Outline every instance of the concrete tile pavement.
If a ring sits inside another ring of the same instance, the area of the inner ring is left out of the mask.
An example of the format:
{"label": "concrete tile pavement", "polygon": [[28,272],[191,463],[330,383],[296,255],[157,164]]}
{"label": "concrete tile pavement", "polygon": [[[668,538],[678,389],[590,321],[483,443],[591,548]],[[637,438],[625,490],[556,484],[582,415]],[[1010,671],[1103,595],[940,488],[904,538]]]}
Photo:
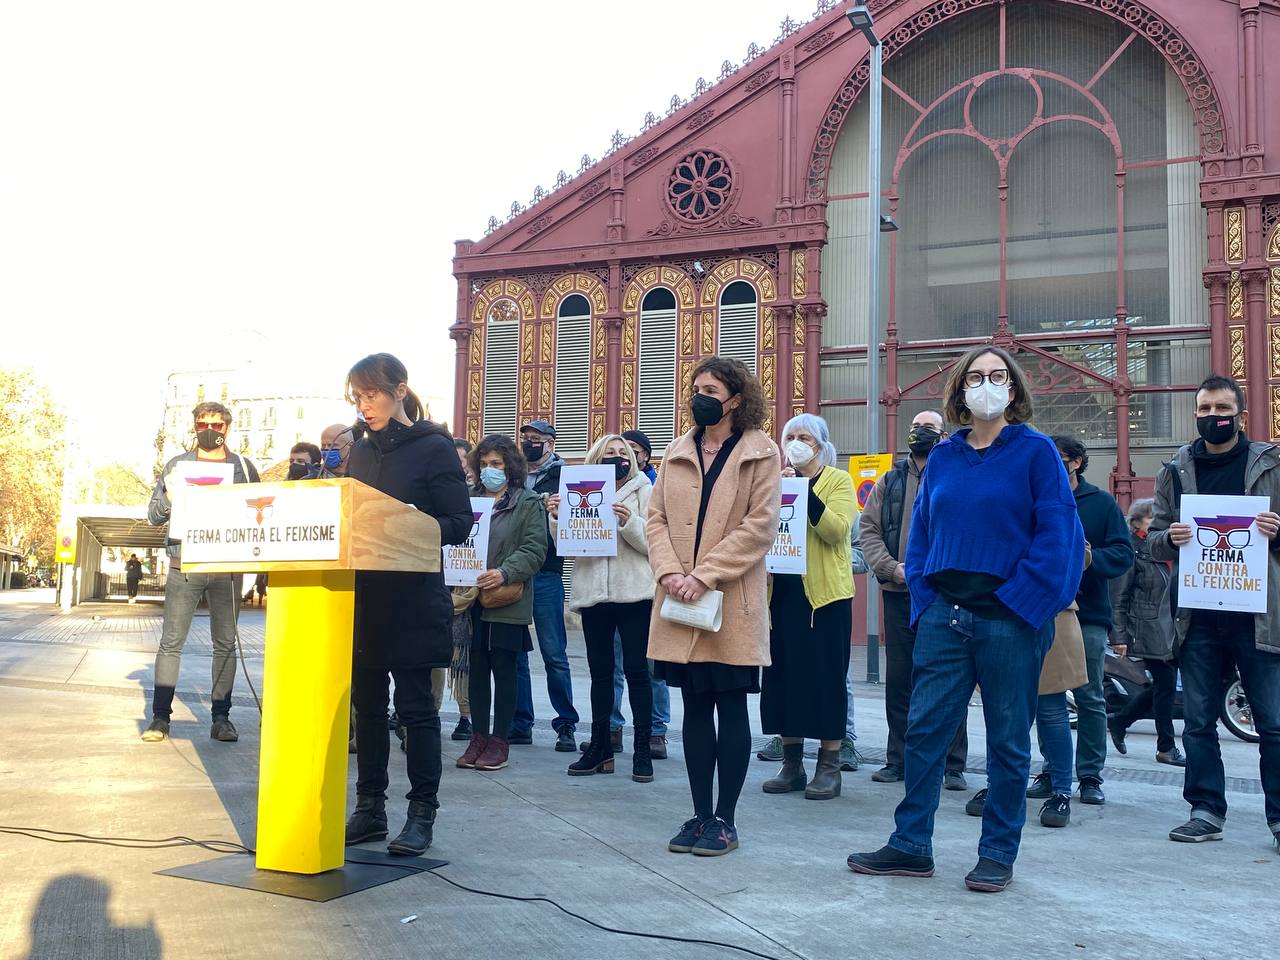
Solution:
{"label": "concrete tile pavement", "polygon": [[[628,752],[612,777],[568,778],[548,727],[540,726],[533,746],[513,748],[512,767],[491,775],[459,770],[450,763],[463,745],[445,741],[446,764],[434,855],[452,860],[442,873],[470,886],[526,896],[545,895],[606,925],[729,941],[775,957],[833,958],[865,953],[888,957],[1179,957],[1253,955],[1280,935],[1280,917],[1266,898],[1280,877],[1280,859],[1268,848],[1257,781],[1257,748],[1224,739],[1233,808],[1225,842],[1191,847],[1171,844],[1164,834],[1186,815],[1178,785],[1119,774],[1175,774],[1153,763],[1154,737],[1139,729],[1108,783],[1109,803],[1100,809],[1073,805],[1073,823],[1064,830],[1044,830],[1030,817],[1013,887],[998,898],[967,893],[960,880],[975,858],[979,822],[962,814],[966,794],[944,793],[937,822],[938,877],[925,881],[858,878],[843,866],[848,851],[878,847],[889,833],[901,785],[873,785],[867,768],[845,778],[843,797],[825,804],[762,794],[759,785],[774,766],[753,762],[739,812],[742,848],[728,857],[709,860],[666,853],[665,842],[690,811],[678,740],[651,785],[630,782]],[[604,934],[543,905],[504,902],[464,893],[431,876],[414,877],[328,904],[311,904],[156,876],[152,871],[213,856],[197,849],[142,851],[48,843],[0,835],[0,957],[459,957],[714,957],[740,953]],[[186,658],[172,740],[159,746],[139,742],[146,697],[134,671],[150,666],[146,652],[37,640],[0,640],[0,714],[18,735],[0,738],[0,822],[116,836],[191,836],[252,841],[256,816],[258,721],[254,709],[236,709],[242,740],[230,745],[208,740],[208,658]],[[859,685],[861,742],[870,750],[883,745],[884,723],[875,688]],[[405,782],[402,754],[392,751],[392,828],[402,819]],[[573,657],[578,703],[586,704],[585,661]],[[551,716],[535,655],[535,688],[542,720]],[[980,712],[969,718],[975,762],[982,749]],[[64,656],[82,656],[70,675]]]}

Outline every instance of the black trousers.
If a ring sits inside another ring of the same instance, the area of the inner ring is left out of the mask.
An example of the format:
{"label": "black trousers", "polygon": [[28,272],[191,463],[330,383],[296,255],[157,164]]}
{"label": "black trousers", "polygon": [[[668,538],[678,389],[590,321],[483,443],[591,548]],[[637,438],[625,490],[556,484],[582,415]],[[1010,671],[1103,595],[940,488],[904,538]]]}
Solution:
{"label": "black trousers", "polygon": [[[478,628],[470,650],[469,694],[474,733],[506,738],[511,728],[516,706],[517,688],[517,650],[489,646],[488,625],[477,620]],[[491,704],[493,719],[492,731],[489,726]],[[490,675],[494,679],[491,692]]]}
{"label": "black trousers", "polygon": [[591,682],[590,694],[594,737],[595,724],[607,725],[613,708],[614,694],[614,632],[621,637],[623,667],[632,713],[636,741],[649,739],[652,728],[652,688],[647,657],[648,639],[652,600],[630,603],[603,603],[584,608],[580,611],[586,645]]}
{"label": "black trousers", "polygon": [[[910,624],[910,597],[908,593],[882,590],[885,636],[885,708],[889,731],[886,752],[886,765],[900,770],[904,769],[904,747],[912,685],[912,671],[914,648],[916,636]],[[947,752],[945,768],[947,773],[964,771],[967,758],[967,728],[963,719]]]}
{"label": "black trousers", "polygon": [[[704,818],[715,815],[731,825],[735,824],[736,806],[745,782],[751,754],[751,734],[745,689],[726,691],[698,691],[689,686],[681,687],[684,709],[682,733],[687,772],[695,813]],[[713,808],[713,785],[717,772],[719,792]]]}
{"label": "black trousers", "polygon": [[441,775],[441,737],[440,722],[431,686],[430,668],[396,669],[391,670],[356,667],[353,671],[352,699],[356,712],[357,768],[357,796],[384,797],[389,783],[388,770],[390,739],[388,728],[389,676],[395,679],[395,709],[400,722],[406,729],[407,770],[410,783],[407,799],[426,803],[438,810],[438,792]]}
{"label": "black trousers", "polygon": [[1168,752],[1176,745],[1173,722],[1173,710],[1176,688],[1176,677],[1177,667],[1175,663],[1144,658],[1143,663],[1152,676],[1152,684],[1128,703],[1123,711],[1116,715],[1115,723],[1126,730],[1136,721],[1150,716],[1154,717],[1157,734],[1157,752]]}

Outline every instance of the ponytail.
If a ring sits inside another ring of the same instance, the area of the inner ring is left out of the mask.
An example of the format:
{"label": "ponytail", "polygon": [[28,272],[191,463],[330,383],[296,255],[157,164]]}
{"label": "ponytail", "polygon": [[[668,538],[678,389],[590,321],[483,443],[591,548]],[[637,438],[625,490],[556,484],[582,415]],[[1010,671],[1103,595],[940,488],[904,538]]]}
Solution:
{"label": "ponytail", "polygon": [[404,399],[403,404],[406,416],[412,421],[416,422],[426,418],[426,411],[421,401],[415,392],[406,386],[406,395]]}

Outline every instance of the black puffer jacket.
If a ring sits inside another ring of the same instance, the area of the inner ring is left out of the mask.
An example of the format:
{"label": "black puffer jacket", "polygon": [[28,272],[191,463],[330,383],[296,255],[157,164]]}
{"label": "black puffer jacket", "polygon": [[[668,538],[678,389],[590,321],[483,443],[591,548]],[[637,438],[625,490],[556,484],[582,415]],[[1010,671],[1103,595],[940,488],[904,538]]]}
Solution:
{"label": "black puffer jacket", "polygon": [[[354,665],[376,669],[441,667],[449,665],[453,654],[450,627],[452,600],[441,573],[358,572],[356,576],[354,646]],[[409,426],[393,421],[382,432],[370,432],[351,449],[348,475],[435,518],[440,526],[442,545],[460,544],[469,534],[473,521],[468,489],[449,433],[433,423],[422,420]]]}

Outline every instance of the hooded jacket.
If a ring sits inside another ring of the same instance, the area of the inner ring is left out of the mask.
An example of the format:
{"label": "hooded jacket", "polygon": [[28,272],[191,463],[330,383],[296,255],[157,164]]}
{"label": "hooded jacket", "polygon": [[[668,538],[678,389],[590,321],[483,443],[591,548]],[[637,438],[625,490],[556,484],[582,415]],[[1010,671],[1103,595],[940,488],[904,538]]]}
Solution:
{"label": "hooded jacket", "polygon": [[[527,488],[540,496],[544,505],[548,497],[559,493],[561,472],[565,462],[559,455],[553,452],[544,464],[535,471],[531,470],[526,481]],[[563,575],[563,560],[559,555],[555,547],[554,539],[549,532],[546,556],[539,573],[553,573],[558,577]]]}
{"label": "hooded jacket", "polygon": [[1092,548],[1092,562],[1083,574],[1077,596],[1079,622],[1083,625],[1112,627],[1112,615],[1109,581],[1123,575],[1134,565],[1134,554],[1127,525],[1113,496],[1080,478],[1074,493],[1077,509],[1086,540]]}
{"label": "hooded jacket", "polygon": [[[442,573],[364,571],[356,573],[354,644],[354,664],[359,667],[379,669],[439,667],[448,666],[453,656],[450,623],[453,604]],[[351,448],[348,475],[433,517],[439,523],[442,546],[463,543],[473,523],[469,494],[450,434],[434,423],[422,420],[408,426],[392,420],[381,432],[370,431]]]}

